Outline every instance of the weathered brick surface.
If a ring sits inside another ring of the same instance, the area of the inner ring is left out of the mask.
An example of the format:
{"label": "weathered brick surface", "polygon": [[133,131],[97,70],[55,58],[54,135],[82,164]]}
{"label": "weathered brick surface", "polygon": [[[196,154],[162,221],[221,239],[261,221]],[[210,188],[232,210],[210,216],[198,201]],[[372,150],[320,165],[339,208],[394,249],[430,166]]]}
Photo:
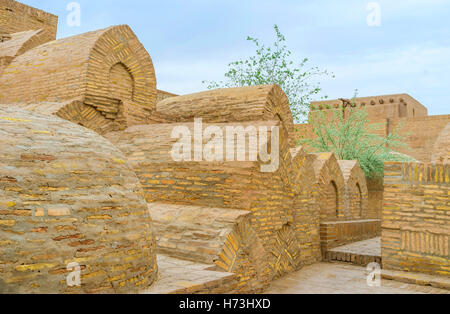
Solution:
{"label": "weathered brick surface", "polygon": [[31,30],[7,35],[7,40],[0,40],[0,76],[5,68],[11,63],[14,58],[39,45],[43,44],[48,41],[46,37],[46,33],[42,30]]}
{"label": "weathered brick surface", "polygon": [[172,122],[191,122],[196,118],[202,118],[204,122],[212,123],[240,122],[278,120],[282,122],[282,125],[293,141],[294,132],[293,121],[288,98],[278,85],[264,85],[262,86],[255,86],[232,88],[220,89],[175,97],[171,97],[162,101],[157,104],[157,111],[165,116]]}
{"label": "weathered brick surface", "polygon": [[330,222],[321,222],[320,227],[320,232],[322,251],[325,257],[327,251],[338,246],[360,241],[373,238],[378,236],[380,232],[380,220],[376,219],[369,219],[365,220],[338,221]]}
{"label": "weathered brick surface", "polygon": [[175,97],[180,96],[169,92],[168,92],[160,90],[157,90],[157,103],[168,98]]}
{"label": "weathered brick surface", "polygon": [[[95,116],[94,123],[101,124],[103,133],[126,128],[130,125],[152,122],[148,119],[156,105],[156,81],[152,60],[129,26],[123,25],[104,29],[54,41],[38,46],[15,58],[5,70],[0,78],[0,102],[9,104],[46,103],[54,103],[77,101],[76,105],[70,102],[70,107],[66,108],[66,114],[64,118],[83,125],[83,121],[77,120],[89,120]],[[79,119],[80,114],[84,119]]]}
{"label": "weathered brick surface", "polygon": [[434,145],[432,158],[432,162],[435,163],[450,163],[450,123],[447,123],[447,125],[441,133],[436,141]]}
{"label": "weathered brick surface", "polygon": [[[312,213],[312,208],[301,206],[305,197],[300,187],[294,191],[295,181],[302,183],[291,172],[294,163],[297,169],[307,169],[302,154],[293,157],[288,144],[289,140],[285,130],[281,127],[280,142],[280,164],[278,170],[272,173],[261,172],[261,162],[224,161],[220,162],[194,161],[173,161],[170,150],[179,139],[171,138],[172,129],[181,126],[188,127],[194,135],[194,123],[173,123],[169,124],[135,126],[122,131],[105,135],[125,153],[141,181],[147,201],[182,205],[245,210],[251,213],[249,218],[252,229],[263,244],[267,257],[261,251],[252,258],[261,263],[265,258],[270,266],[270,278],[281,275],[299,268],[304,263],[311,262],[317,258],[312,251],[314,247],[318,248],[318,219],[316,230],[312,230],[307,224],[312,218],[306,217]],[[241,275],[241,284],[249,286],[259,272],[254,271],[256,262],[242,263],[239,273],[248,275]],[[271,126],[280,125],[275,121],[265,121],[240,124],[214,124],[225,132],[226,126],[267,126],[269,130]],[[250,229],[246,228],[235,234],[235,238],[242,238],[241,243],[252,243]],[[239,261],[249,258],[238,252],[227,258],[240,255]],[[303,255],[299,252],[300,244],[307,249]],[[302,227],[294,225],[294,210],[296,214],[296,220]],[[312,245],[311,240],[316,235],[317,244]],[[307,234],[299,235],[303,227]],[[204,129],[212,125],[203,123]],[[298,201],[298,207],[294,207],[294,200]],[[179,212],[183,211],[180,205]]]}
{"label": "weathered brick surface", "polygon": [[448,164],[396,163],[385,163],[385,182],[382,223],[382,255],[383,267],[387,269],[426,273],[435,275],[450,276],[450,209],[449,205],[450,185],[450,168]]}
{"label": "weathered brick surface", "polygon": [[[41,115],[9,106],[0,106],[0,288],[0,292],[27,293],[71,293],[136,292],[149,286],[156,276],[155,241],[151,231],[151,220],[135,174],[127,164],[122,153],[103,138],[88,130],[56,117]],[[76,261],[81,267],[81,286],[69,288],[66,283],[67,265]]]}
{"label": "weathered brick surface", "polygon": [[[446,158],[444,157],[448,155],[448,144],[446,144],[446,136],[440,134],[446,134],[444,130],[450,121],[450,115],[428,116],[428,112],[426,108],[409,95],[405,94],[387,95],[372,97],[355,98],[356,108],[367,109],[369,122],[382,126],[377,134],[381,136],[386,136],[391,133],[398,127],[402,126],[402,134],[406,136],[403,142],[408,146],[405,148],[401,147],[396,149],[399,152],[408,155],[421,162],[436,162]],[[379,180],[370,180],[367,182],[368,192],[368,219],[378,219],[381,217],[383,197],[383,182]],[[319,111],[324,112],[331,119],[333,110],[342,110],[342,100],[329,100],[325,101],[312,102],[310,116],[314,116]],[[316,137],[312,129],[312,124],[301,124],[294,127],[296,135],[294,136],[296,140]],[[311,147],[304,147],[309,151],[311,151]]]}
{"label": "weathered brick surface", "polygon": [[344,217],[347,219],[364,219],[368,218],[368,192],[365,174],[360,167],[358,161],[345,161],[339,160],[338,162],[343,174],[345,186],[344,201]]}
{"label": "weathered brick surface", "polygon": [[236,274],[238,280],[237,291],[242,293],[259,292],[264,290],[268,285],[271,279],[267,253],[255,231],[250,226],[250,212],[241,210],[169,204],[165,203],[150,203],[148,207],[152,216],[157,237],[158,251],[163,254],[173,257],[205,264],[216,265],[218,269]]}
{"label": "weathered brick surface", "polygon": [[389,124],[392,129],[402,124],[402,133],[407,136],[404,141],[408,147],[406,148],[398,148],[397,151],[411,156],[418,161],[427,163],[431,162],[436,142],[441,133],[450,121],[450,115],[439,115],[433,116],[411,118],[395,120],[390,121]]}
{"label": "weathered brick surface", "polygon": [[318,191],[313,183],[316,179],[313,167],[315,156],[308,155],[301,146],[291,150],[292,162],[290,169],[291,183],[292,188],[295,195],[293,205],[293,218],[301,259],[304,264],[310,264],[321,260],[320,235],[319,227],[320,221],[320,214],[317,196]]}
{"label": "weathered brick surface", "polygon": [[383,178],[375,178],[367,180],[368,194],[368,219],[381,219],[382,212],[383,200],[384,185]]}
{"label": "weathered brick surface", "polygon": [[11,34],[25,31],[42,29],[46,34],[46,42],[49,41],[55,40],[57,31],[58,17],[54,15],[21,3],[13,0],[0,0],[0,34]]}

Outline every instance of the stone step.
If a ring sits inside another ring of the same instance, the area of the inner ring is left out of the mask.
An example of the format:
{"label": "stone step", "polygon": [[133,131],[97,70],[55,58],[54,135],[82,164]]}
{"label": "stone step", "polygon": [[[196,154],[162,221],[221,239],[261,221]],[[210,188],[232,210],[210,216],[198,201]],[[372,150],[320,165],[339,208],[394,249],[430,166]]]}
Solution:
{"label": "stone step", "polygon": [[210,270],[213,265],[202,264],[170,257],[159,253],[158,258],[158,265],[159,271],[157,279],[151,287],[141,292],[141,294],[227,294],[236,293],[238,288],[238,281],[234,274],[226,272]]}
{"label": "stone step", "polygon": [[341,246],[328,250],[325,255],[325,261],[335,262],[334,261],[350,263],[364,267],[373,262],[377,263],[381,265],[382,260],[381,257],[381,249],[380,238],[376,237],[371,239],[357,242]]}
{"label": "stone step", "polygon": [[368,255],[360,255],[362,254],[343,252],[330,251],[326,253],[326,255],[325,260],[331,262],[336,262],[334,261],[350,263],[356,265],[362,266],[366,266],[371,263],[375,262],[381,265],[381,258],[380,256]]}
{"label": "stone step", "polygon": [[383,269],[381,275],[383,279],[392,280],[412,284],[420,285],[425,286],[429,286],[442,289],[450,290],[450,278],[431,275],[420,273],[408,272],[391,270],[387,270]]}

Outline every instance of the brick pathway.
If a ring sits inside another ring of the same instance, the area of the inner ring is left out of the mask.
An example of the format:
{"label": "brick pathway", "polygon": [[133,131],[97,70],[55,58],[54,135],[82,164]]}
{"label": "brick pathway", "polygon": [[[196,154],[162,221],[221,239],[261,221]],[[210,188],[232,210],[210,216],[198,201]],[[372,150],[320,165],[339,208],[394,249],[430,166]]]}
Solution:
{"label": "brick pathway", "polygon": [[382,280],[380,287],[369,287],[366,282],[366,269],[355,265],[335,263],[319,263],[313,265],[304,267],[303,269],[295,273],[290,274],[272,283],[271,287],[265,292],[269,294],[422,294],[426,293],[441,294],[449,294],[450,291],[446,290],[388,280]]}

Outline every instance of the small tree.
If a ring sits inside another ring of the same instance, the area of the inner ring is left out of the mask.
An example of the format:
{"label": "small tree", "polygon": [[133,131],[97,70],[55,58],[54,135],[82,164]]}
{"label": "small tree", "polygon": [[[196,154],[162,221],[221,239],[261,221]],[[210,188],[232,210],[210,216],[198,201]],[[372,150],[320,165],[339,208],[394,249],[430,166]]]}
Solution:
{"label": "small tree", "polygon": [[367,178],[376,179],[382,178],[384,174],[384,161],[414,161],[410,157],[394,152],[393,148],[406,147],[407,145],[402,142],[403,137],[400,133],[402,126],[401,124],[391,133],[385,137],[376,134],[384,128],[383,124],[370,124],[368,118],[368,113],[364,108],[358,109],[352,108],[341,110],[333,110],[333,115],[331,119],[325,115],[323,111],[319,111],[310,117],[310,123],[312,126],[315,138],[311,139],[301,139],[298,144],[304,145],[309,149],[315,152],[333,152],[339,160],[358,160],[361,167]]}
{"label": "small tree", "polygon": [[227,80],[218,82],[210,81],[203,81],[209,90],[224,87],[234,87],[273,84],[277,84],[284,90],[290,101],[291,110],[294,118],[297,122],[303,122],[306,118],[309,111],[309,103],[313,96],[317,95],[321,90],[320,83],[313,83],[312,79],[317,76],[328,75],[328,71],[322,71],[316,67],[305,69],[308,59],[304,59],[296,66],[290,58],[291,53],[285,44],[286,39],[279,29],[275,24],[276,40],[272,47],[265,47],[257,38],[247,37],[247,40],[252,42],[256,47],[256,54],[247,59],[229,63],[229,69],[225,76]]}

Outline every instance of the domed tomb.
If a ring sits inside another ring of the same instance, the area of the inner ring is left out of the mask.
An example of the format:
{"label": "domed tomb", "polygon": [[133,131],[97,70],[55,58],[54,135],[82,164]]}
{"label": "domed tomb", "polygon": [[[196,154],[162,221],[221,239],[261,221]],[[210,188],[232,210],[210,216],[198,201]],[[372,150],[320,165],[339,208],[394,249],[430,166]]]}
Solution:
{"label": "domed tomb", "polygon": [[151,285],[157,273],[155,254],[155,240],[152,234],[151,220],[146,203],[141,196],[136,175],[126,162],[120,151],[104,138],[89,130],[54,116],[47,116],[12,107],[0,106],[0,293],[125,293],[136,292]]}

